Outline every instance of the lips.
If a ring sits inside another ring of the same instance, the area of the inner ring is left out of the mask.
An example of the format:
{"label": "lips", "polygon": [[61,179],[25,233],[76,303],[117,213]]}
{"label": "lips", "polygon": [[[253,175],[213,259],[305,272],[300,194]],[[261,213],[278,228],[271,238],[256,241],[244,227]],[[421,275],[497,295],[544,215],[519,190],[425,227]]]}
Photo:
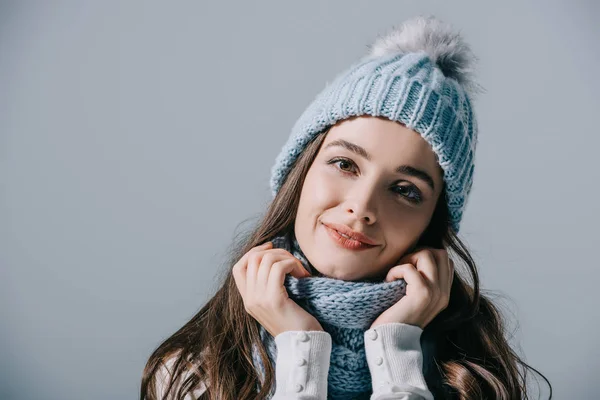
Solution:
{"label": "lips", "polygon": [[345,225],[333,223],[322,223],[329,228],[336,231],[340,234],[348,236],[349,238],[360,242],[364,244],[372,246],[376,246],[378,244],[374,240],[367,236],[359,232],[354,231]]}
{"label": "lips", "polygon": [[323,225],[329,237],[339,246],[345,249],[349,250],[358,251],[370,249],[376,247],[376,246],[366,244],[356,240],[342,236],[337,230],[331,228],[326,225]]}

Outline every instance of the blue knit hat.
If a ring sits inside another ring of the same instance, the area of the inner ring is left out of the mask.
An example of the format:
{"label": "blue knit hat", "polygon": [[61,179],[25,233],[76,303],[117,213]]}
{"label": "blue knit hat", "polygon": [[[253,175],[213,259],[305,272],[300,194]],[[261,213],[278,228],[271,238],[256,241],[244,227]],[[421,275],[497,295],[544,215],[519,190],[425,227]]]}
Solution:
{"label": "blue knit hat", "polygon": [[277,194],[297,158],[311,140],[339,121],[350,117],[363,115],[380,116],[396,121],[417,132],[430,144],[444,173],[449,213],[453,230],[458,233],[461,219],[472,185],[474,170],[474,158],[477,140],[477,125],[470,99],[482,88],[472,80],[473,65],[477,60],[459,34],[449,25],[432,16],[424,17],[420,16],[409,20],[387,34],[379,37],[370,47],[369,53],[340,74],[319,93],[293,126],[291,134],[277,157],[271,172],[270,185],[273,197]]}

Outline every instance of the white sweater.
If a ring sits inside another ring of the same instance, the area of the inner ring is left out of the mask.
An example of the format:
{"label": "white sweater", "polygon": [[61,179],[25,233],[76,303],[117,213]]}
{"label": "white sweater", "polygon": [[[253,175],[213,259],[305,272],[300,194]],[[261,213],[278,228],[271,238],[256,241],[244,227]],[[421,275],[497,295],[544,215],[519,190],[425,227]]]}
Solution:
{"label": "white sweater", "polygon": [[[365,351],[373,386],[372,400],[434,400],[432,393],[428,389],[422,371],[422,352],[420,342],[420,337],[423,330],[417,326],[401,323],[387,323],[368,330],[364,333]],[[313,400],[327,400],[327,383],[332,343],[330,334],[324,331],[285,331],[274,337],[277,348],[277,357],[275,369],[276,389],[273,400],[292,400],[296,399]],[[160,399],[168,382],[169,374],[175,359],[173,356],[159,372],[157,383],[157,392]],[[197,397],[207,389],[203,385],[192,394]],[[189,395],[183,400],[193,400]]]}

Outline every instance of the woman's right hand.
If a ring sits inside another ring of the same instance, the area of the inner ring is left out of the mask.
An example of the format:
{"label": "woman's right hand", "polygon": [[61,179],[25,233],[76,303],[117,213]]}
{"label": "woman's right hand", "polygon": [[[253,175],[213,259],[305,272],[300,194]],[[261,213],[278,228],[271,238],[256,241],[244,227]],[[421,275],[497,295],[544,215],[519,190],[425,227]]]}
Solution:
{"label": "woman's right hand", "polygon": [[272,249],[272,242],[268,242],[250,249],[233,267],[232,272],[237,287],[242,297],[246,311],[254,318],[274,337],[285,331],[323,331],[322,327],[316,318],[302,308],[290,298],[284,286],[285,277],[288,272],[297,279],[311,276],[298,259],[284,249]]}

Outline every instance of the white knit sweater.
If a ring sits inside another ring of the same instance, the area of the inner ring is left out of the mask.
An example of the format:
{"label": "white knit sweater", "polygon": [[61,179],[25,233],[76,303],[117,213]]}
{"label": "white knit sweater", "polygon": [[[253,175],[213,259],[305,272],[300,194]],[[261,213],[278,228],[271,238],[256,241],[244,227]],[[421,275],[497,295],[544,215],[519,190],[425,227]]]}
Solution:
{"label": "white knit sweater", "polygon": [[[432,393],[428,389],[422,371],[423,360],[420,339],[423,330],[417,326],[401,323],[387,323],[368,330],[364,334],[366,356],[372,379],[373,391],[370,400],[434,400]],[[276,373],[276,390],[272,400],[327,400],[327,381],[332,343],[330,334],[324,331],[285,331],[274,337],[277,348]],[[175,357],[171,358],[159,372],[157,383],[158,398],[162,398]],[[192,400],[204,392],[207,388],[203,385],[192,393],[196,397],[186,396],[184,400]]]}

